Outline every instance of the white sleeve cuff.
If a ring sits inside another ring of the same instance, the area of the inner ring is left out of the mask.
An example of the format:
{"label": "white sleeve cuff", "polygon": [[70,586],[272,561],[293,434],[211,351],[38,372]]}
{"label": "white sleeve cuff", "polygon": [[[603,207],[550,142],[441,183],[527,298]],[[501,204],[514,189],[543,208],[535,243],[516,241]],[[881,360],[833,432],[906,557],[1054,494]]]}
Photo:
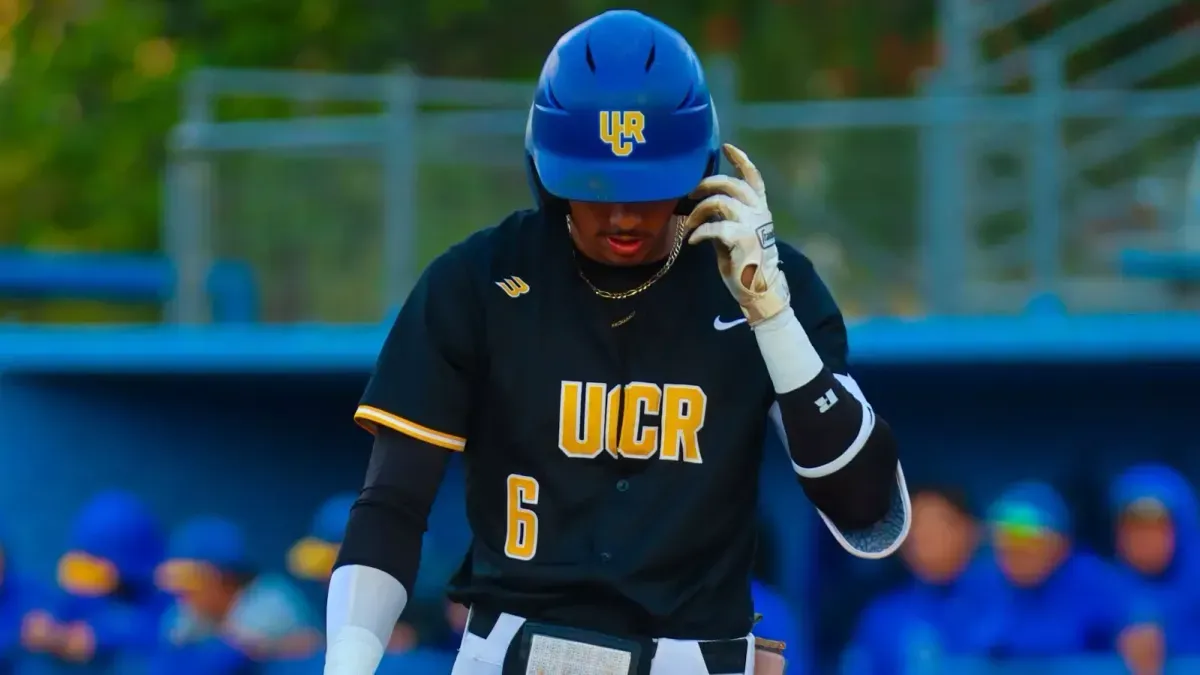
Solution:
{"label": "white sleeve cuff", "polygon": [[360,565],[348,565],[335,570],[330,580],[327,604],[326,627],[328,644],[325,671],[325,675],[371,675],[378,666],[399,617],[407,603],[408,593],[399,581],[387,573],[377,569]]}
{"label": "white sleeve cuff", "polygon": [[753,328],[754,334],[776,392],[781,394],[793,391],[809,383],[821,372],[825,364],[812,344],[808,335],[791,308],[787,307],[783,311]]}

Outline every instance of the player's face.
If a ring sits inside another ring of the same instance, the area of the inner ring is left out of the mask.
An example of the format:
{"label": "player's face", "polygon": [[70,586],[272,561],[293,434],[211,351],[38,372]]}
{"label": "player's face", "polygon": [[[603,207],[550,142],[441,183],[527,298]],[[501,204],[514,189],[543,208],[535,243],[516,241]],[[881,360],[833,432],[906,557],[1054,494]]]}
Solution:
{"label": "player's face", "polygon": [[1068,546],[1065,537],[1055,533],[1046,533],[1037,535],[1013,534],[997,531],[993,537],[993,545],[998,564],[1004,575],[1014,586],[1027,588],[1039,586],[1056,570],[1066,555]]}
{"label": "player's face", "polygon": [[198,565],[196,578],[185,588],[179,589],[178,596],[181,602],[197,614],[210,620],[219,621],[223,618],[237,592],[236,585],[229,580],[218,570],[208,565]]}
{"label": "player's face", "polygon": [[588,257],[599,262],[614,265],[635,265],[657,261],[668,255],[674,242],[674,230],[670,225],[677,200],[619,204],[586,202],[570,202],[570,209],[573,223],[572,236],[579,250]]}
{"label": "player's face", "polygon": [[1142,574],[1155,575],[1162,573],[1170,564],[1175,554],[1175,534],[1172,522],[1169,517],[1146,517],[1135,514],[1125,514],[1120,519],[1117,530],[1117,549],[1119,557]]}
{"label": "player's face", "polygon": [[949,583],[958,578],[974,553],[977,543],[976,524],[941,496],[929,493],[921,493],[912,498],[913,520],[910,534],[901,550],[903,560],[916,577],[927,583],[938,585]]}

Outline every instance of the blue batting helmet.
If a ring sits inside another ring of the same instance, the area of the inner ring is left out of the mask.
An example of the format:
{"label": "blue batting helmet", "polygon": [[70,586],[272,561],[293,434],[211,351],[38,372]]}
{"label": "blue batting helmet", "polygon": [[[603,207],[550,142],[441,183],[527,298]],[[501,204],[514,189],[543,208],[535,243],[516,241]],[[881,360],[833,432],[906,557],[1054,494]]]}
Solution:
{"label": "blue batting helmet", "polygon": [[526,157],[532,185],[539,204],[549,198],[594,202],[645,202],[686,197],[702,179],[717,172],[720,146],[717,118],[699,59],[685,39],[669,26],[636,11],[617,10],[604,13],[577,26],[561,38],[547,58],[538,83],[526,130]]}

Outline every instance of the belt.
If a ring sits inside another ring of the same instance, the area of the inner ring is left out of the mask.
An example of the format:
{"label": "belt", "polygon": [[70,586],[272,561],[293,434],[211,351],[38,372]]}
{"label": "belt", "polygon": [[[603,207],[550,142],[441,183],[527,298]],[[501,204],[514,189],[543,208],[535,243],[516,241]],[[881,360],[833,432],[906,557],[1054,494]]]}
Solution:
{"label": "belt", "polygon": [[[696,641],[709,675],[721,675],[740,674],[745,672],[748,647],[748,637],[723,640]],[[467,632],[482,639],[488,639],[499,619],[501,613],[496,611],[474,606],[471,611],[470,618],[466,627]],[[647,667],[657,649],[657,643],[653,638],[628,638],[641,644]]]}

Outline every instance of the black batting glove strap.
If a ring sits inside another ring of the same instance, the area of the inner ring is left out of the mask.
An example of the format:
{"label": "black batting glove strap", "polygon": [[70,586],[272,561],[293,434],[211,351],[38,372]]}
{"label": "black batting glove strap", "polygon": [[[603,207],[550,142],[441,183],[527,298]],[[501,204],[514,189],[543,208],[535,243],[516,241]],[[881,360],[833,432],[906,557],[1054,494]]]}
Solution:
{"label": "black batting glove strap", "polygon": [[782,424],[793,463],[803,471],[825,467],[853,449],[862,447],[866,440],[862,435],[874,422],[874,412],[856,397],[826,368],[807,384],[789,392],[777,395]]}

